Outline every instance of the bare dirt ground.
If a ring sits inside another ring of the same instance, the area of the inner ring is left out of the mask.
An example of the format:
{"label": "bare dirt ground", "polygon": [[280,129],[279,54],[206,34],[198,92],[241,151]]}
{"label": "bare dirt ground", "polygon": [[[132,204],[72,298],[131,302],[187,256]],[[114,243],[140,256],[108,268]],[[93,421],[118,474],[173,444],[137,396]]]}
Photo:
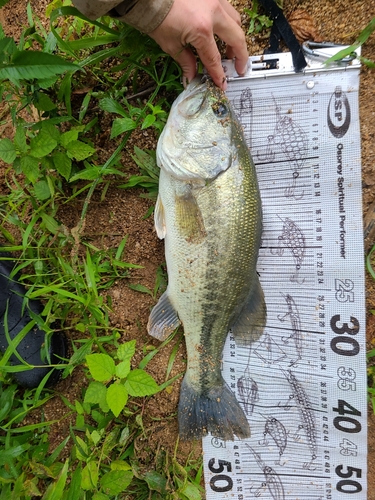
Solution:
{"label": "bare dirt ground", "polygon": [[[139,193],[131,190],[125,191],[111,186],[102,202],[98,192],[89,209],[85,229],[85,236],[104,248],[113,248],[119,244],[125,234],[129,235],[125,257],[128,262],[144,266],[132,275],[131,282],[140,283],[153,290],[156,270],[164,261],[163,244],[158,240],[154,231],[152,218],[143,218],[151,202],[139,197]],[[301,8],[310,15],[315,24],[316,33],[323,40],[348,44],[353,42],[358,34],[375,15],[375,2],[359,0],[317,0],[313,2],[294,0],[284,0],[285,13],[289,15]],[[174,383],[171,393],[165,391],[147,400],[142,408],[143,420],[148,438],[147,442],[139,441],[136,445],[140,457],[147,461],[150,454],[161,446],[173,453],[178,433],[175,415],[179,394],[179,383]],[[131,290],[126,281],[119,281],[110,291],[113,307],[113,311],[110,318],[112,326],[123,330],[123,341],[136,338],[139,346],[147,350],[148,345],[158,345],[146,334],[146,325],[150,309],[155,303],[150,296]],[[363,215],[375,199],[375,108],[374,104],[375,86],[375,72],[365,67],[361,70],[360,113],[362,146]],[[26,1],[12,1],[0,11],[0,19],[8,36],[18,37],[22,28],[27,25]],[[60,382],[57,389],[73,402],[81,393],[84,377],[77,369],[70,378]],[[174,342],[151,362],[147,368],[160,384],[164,381],[165,367]],[[67,408],[57,398],[44,408],[44,419],[49,420],[62,418]],[[369,407],[369,471],[375,466],[375,417]],[[69,228],[74,227],[83,207],[78,200],[76,206],[59,214],[60,220]],[[69,421],[63,419],[52,428],[51,441],[60,442],[69,431]],[[134,137],[132,142],[142,148],[155,148],[155,140],[149,131]],[[261,54],[267,45],[267,40],[248,36],[249,54]],[[367,297],[367,311],[375,307],[375,285],[368,274],[366,287]],[[375,337],[375,318],[368,312],[368,324],[367,333],[368,347],[374,347]],[[171,376],[184,371],[185,366],[184,359],[185,353],[182,342]],[[242,9],[250,6],[246,0],[232,0],[233,4],[242,15],[244,32],[248,27],[248,18]],[[375,35],[363,47],[362,56],[375,60]],[[48,1],[44,0],[31,0],[31,6],[42,20]],[[109,139],[109,130],[103,130],[103,150],[113,150],[114,144]],[[375,499],[375,475],[369,474],[368,499]],[[190,445],[180,445],[178,453],[185,457],[192,451]],[[12,135],[11,124],[1,129],[2,136]],[[0,181],[0,190],[4,193],[6,188],[2,177]],[[199,445],[195,445],[194,453],[200,454]],[[129,156],[124,154],[124,162],[129,161]],[[139,359],[144,355],[140,348]]]}

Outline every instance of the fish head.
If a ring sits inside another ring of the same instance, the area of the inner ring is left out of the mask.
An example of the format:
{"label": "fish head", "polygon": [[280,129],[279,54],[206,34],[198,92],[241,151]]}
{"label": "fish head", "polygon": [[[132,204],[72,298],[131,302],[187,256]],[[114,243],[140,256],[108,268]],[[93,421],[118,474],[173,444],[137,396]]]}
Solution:
{"label": "fish head", "polygon": [[173,103],[167,122],[158,142],[157,151],[158,165],[170,175],[180,180],[190,182],[206,182],[217,177],[220,173],[227,170],[231,165],[236,152],[236,148],[233,141],[233,135],[238,126],[237,120],[228,99],[222,90],[217,87],[209,80],[194,79]]}

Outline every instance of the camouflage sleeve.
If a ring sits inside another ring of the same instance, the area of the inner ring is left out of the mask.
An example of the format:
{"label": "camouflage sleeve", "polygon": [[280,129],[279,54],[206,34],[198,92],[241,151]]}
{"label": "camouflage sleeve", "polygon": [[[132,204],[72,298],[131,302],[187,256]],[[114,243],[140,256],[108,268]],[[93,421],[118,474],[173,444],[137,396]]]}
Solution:
{"label": "camouflage sleeve", "polygon": [[90,19],[96,19],[104,15],[109,15],[117,18],[125,23],[130,25],[145,33],[150,33],[160,25],[171,9],[174,0],[127,0],[123,1],[115,0],[73,0],[74,4],[80,12]]}

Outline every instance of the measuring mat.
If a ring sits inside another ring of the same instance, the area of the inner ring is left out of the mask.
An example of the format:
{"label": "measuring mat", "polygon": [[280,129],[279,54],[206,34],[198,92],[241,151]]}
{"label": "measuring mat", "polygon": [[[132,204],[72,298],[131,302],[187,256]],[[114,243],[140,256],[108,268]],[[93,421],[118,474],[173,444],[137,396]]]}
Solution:
{"label": "measuring mat", "polygon": [[264,214],[264,227],[257,268],[267,304],[267,323],[262,337],[248,349],[238,347],[229,332],[223,356],[223,376],[247,415],[252,435],[248,440],[224,441],[208,436],[203,440],[206,499],[315,500],[366,499],[367,420],[364,267],[361,189],[361,162],[358,97],[360,63],[356,60],[347,65],[323,65],[321,57],[337,52],[337,48],[324,48],[324,54],[313,52],[303,73],[294,73],[290,52],[250,58],[251,65],[246,77],[238,78],[231,61],[223,62],[228,78],[228,95],[240,120],[257,169]]}

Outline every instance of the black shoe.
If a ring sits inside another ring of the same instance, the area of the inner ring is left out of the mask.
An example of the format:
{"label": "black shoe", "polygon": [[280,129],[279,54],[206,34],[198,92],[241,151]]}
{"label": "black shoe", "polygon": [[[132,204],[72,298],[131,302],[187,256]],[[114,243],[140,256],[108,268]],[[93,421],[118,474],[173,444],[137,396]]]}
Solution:
{"label": "black shoe", "polygon": [[[16,350],[20,357],[29,364],[37,367],[23,371],[13,373],[13,377],[17,383],[27,388],[36,388],[47,373],[51,372],[46,384],[47,388],[57,383],[60,377],[61,371],[47,366],[51,364],[57,364],[61,362],[61,358],[65,358],[67,353],[67,344],[65,335],[59,332],[53,333],[49,343],[48,355],[42,357],[42,353],[45,343],[45,332],[34,326],[17,345]],[[12,341],[31,320],[28,310],[37,315],[41,314],[43,307],[39,301],[29,300],[26,309],[22,310],[23,300],[26,290],[21,284],[8,278],[15,265],[12,261],[0,260],[0,350],[3,354],[9,346],[5,333],[5,313],[7,317],[7,330]],[[12,365],[20,365],[23,363],[12,353],[9,360]]]}

